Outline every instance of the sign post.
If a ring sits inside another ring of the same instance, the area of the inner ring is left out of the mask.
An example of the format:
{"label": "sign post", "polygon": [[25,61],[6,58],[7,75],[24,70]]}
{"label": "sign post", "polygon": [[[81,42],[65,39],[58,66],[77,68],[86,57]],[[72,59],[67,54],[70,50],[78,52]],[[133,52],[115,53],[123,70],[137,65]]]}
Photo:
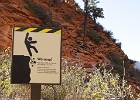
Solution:
{"label": "sign post", "polygon": [[[32,99],[30,100],[40,100],[35,98],[40,98],[41,84],[48,84],[53,85],[57,84],[57,85],[61,84],[61,37],[62,39],[61,33],[61,29],[59,28],[54,28],[34,27],[14,27],[13,30],[13,39],[12,43],[13,43],[12,57],[11,76],[11,83],[14,84],[31,84],[31,98],[34,98]],[[34,95],[35,97],[32,96]]]}
{"label": "sign post", "polygon": [[41,98],[41,85],[35,85],[31,84],[31,100],[40,100]]}

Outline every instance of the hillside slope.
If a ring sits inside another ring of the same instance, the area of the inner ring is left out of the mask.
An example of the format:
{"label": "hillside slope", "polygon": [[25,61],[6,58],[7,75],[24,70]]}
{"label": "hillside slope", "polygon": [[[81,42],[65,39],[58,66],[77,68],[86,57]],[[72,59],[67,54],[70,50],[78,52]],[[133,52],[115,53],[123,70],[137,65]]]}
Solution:
{"label": "hillside slope", "polygon": [[[65,58],[69,58],[77,60],[81,62],[86,65],[87,63],[91,67],[96,64],[105,62],[108,64],[112,63],[111,62],[108,58],[112,53],[117,55],[121,58],[125,57],[124,53],[118,45],[114,42],[113,41],[110,36],[107,36],[102,29],[96,28],[98,27],[94,25],[94,21],[89,17],[87,21],[87,25],[89,32],[93,30],[93,32],[98,34],[98,35],[102,37],[102,38],[95,41],[98,42],[101,40],[101,42],[98,44],[91,40],[87,34],[86,43],[86,47],[84,47],[80,46],[83,40],[83,29],[84,15],[75,10],[79,7],[75,4],[63,3],[54,4],[51,0],[34,0],[35,4],[39,5],[45,9],[52,21],[59,23],[59,25],[62,29],[63,30],[62,37],[62,56]],[[27,3],[24,1],[30,1],[28,0],[1,0],[0,3],[0,8],[1,6],[0,13],[0,50],[4,47],[11,46],[12,44],[12,40],[11,35],[12,37],[12,27],[15,26],[44,26],[44,22],[42,21],[38,18],[29,10],[27,10]],[[56,26],[54,25],[50,24],[51,22],[47,20],[45,27],[46,26]],[[104,41],[102,41],[103,37]]]}

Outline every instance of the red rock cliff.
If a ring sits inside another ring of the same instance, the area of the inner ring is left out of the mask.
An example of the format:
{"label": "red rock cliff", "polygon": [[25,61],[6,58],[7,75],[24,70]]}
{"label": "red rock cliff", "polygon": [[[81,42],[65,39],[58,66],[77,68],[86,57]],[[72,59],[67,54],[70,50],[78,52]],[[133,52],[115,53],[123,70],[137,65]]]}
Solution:
{"label": "red rock cliff", "polygon": [[[63,32],[62,35],[62,56],[64,57],[68,57],[76,59],[84,63],[91,63],[91,65],[95,65],[97,63],[101,63],[103,62],[110,63],[110,61],[107,57],[108,54],[109,56],[111,51],[117,54],[121,57],[125,56],[124,52],[121,49],[117,44],[113,42],[111,38],[105,35],[101,29],[98,33],[98,34],[104,38],[106,42],[102,42],[98,45],[90,40],[88,36],[87,35],[86,42],[86,48],[81,47],[79,43],[82,43],[83,38],[83,34],[80,36],[77,34],[78,32],[83,33],[83,28],[84,16],[83,14],[79,14],[76,10],[78,6],[75,5],[72,0],[66,0],[66,2],[65,3],[55,4],[50,0],[30,0],[41,6],[45,9],[52,14],[51,19],[54,21],[59,23],[62,28]],[[39,26],[43,24],[43,23],[39,18],[35,17],[36,16],[24,7],[27,6],[27,5],[24,0],[1,0],[0,3],[0,50],[4,47],[11,46],[12,44],[12,27],[15,26]],[[95,28],[94,21],[90,18],[88,18],[87,23],[88,27],[91,29],[96,31]],[[112,45],[110,47],[106,44]]]}

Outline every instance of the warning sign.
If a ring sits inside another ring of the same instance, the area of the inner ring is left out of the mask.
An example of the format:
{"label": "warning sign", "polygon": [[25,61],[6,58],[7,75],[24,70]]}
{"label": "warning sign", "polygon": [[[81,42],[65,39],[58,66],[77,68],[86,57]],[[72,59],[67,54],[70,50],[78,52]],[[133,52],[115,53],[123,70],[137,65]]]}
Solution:
{"label": "warning sign", "polygon": [[13,30],[13,48],[11,73],[11,83],[14,84],[32,83],[49,84],[60,84],[61,82],[61,68],[60,70],[61,62],[61,29],[59,28],[52,28],[34,27],[14,27]]}

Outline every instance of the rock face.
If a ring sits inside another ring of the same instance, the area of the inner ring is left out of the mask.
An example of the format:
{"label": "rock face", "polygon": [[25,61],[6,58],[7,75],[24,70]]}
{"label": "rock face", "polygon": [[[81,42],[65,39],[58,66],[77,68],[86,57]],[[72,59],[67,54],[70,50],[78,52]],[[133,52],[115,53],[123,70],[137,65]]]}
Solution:
{"label": "rock face", "polygon": [[24,6],[27,4],[22,0],[1,0],[0,3],[0,9],[1,7],[0,12],[0,49],[2,49],[4,47],[10,46],[12,45],[11,41],[12,43],[12,27],[15,26],[34,26],[34,25],[36,26],[42,23],[41,22],[41,21],[35,17],[34,17],[32,13],[25,9]]}
{"label": "rock face", "polygon": [[[75,5],[73,0],[68,0],[64,3],[59,4],[55,4],[50,0],[29,0],[41,6],[46,10],[51,13],[51,19],[54,21],[59,23],[61,28],[62,28],[62,57],[66,59],[76,59],[71,61],[75,62],[80,61],[86,68],[87,64],[89,67],[91,64],[91,67],[97,64],[97,63],[101,63],[105,62],[106,63],[110,63],[110,60],[106,57],[109,56],[111,52],[117,53],[120,57],[124,57],[125,55],[124,53],[118,45],[108,36],[103,33],[103,30],[97,31],[95,27],[94,22],[91,18],[88,18],[87,23],[88,27],[96,32],[106,40],[98,45],[94,42],[93,43],[87,35],[86,40],[86,46],[82,46],[83,36],[83,29],[84,15],[80,13],[79,14],[76,10],[79,6]],[[28,10],[26,8],[27,5],[24,0],[1,0],[0,3],[0,48],[2,51],[2,48],[13,45],[12,44],[12,27],[15,26],[39,26],[43,24],[43,22],[32,13]]]}

